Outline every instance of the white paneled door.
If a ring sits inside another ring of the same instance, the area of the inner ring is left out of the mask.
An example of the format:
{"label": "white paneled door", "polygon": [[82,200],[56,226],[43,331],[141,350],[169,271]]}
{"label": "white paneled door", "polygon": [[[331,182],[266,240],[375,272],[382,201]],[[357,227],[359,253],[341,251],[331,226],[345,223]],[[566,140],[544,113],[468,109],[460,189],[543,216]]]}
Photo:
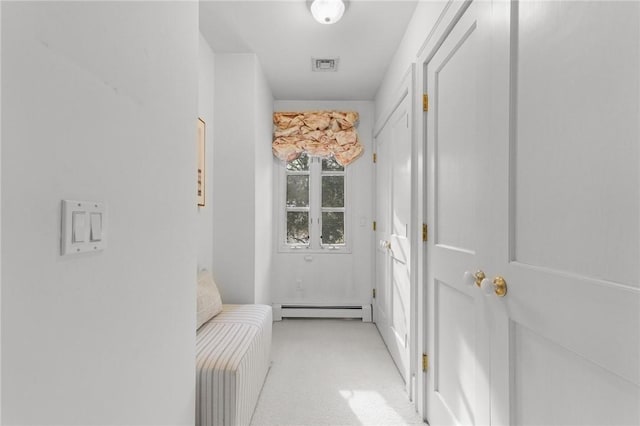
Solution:
{"label": "white paneled door", "polygon": [[482,192],[486,182],[484,170],[491,161],[486,122],[482,114],[490,71],[481,52],[488,49],[486,17],[482,17],[481,8],[487,8],[487,4],[479,2],[469,8],[429,63],[427,69],[427,85],[430,97],[431,110],[427,113],[428,201],[428,217],[432,218],[432,234],[427,252],[428,308],[428,351],[431,361],[431,371],[427,377],[427,416],[431,425],[489,424],[489,360],[490,348],[488,330],[484,325],[487,321],[486,302],[478,287],[468,284],[469,274],[475,274],[486,261],[482,256],[488,251],[481,245],[486,239],[483,225],[489,217],[491,206]]}
{"label": "white paneled door", "polygon": [[[640,2],[576,2],[570,1],[472,2],[426,66],[431,108],[427,115],[428,212],[435,232],[428,250],[429,329],[428,346],[432,361],[427,377],[427,417],[431,424],[552,425],[640,425]],[[478,288],[472,273],[481,270],[487,275]]]}
{"label": "white paneled door", "polygon": [[410,380],[410,318],[411,310],[410,261],[411,255],[410,238],[411,206],[411,144],[410,97],[406,94],[376,138],[377,152],[376,177],[377,189],[376,208],[378,249],[376,258],[377,274],[376,322],[383,338],[409,390]]}

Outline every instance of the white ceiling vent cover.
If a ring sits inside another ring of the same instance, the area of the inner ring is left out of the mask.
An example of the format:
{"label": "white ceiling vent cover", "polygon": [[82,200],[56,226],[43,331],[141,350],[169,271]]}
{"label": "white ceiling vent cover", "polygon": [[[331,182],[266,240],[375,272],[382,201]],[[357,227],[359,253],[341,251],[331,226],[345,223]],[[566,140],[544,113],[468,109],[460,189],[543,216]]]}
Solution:
{"label": "white ceiling vent cover", "polygon": [[336,72],[338,68],[339,58],[312,58],[312,72]]}

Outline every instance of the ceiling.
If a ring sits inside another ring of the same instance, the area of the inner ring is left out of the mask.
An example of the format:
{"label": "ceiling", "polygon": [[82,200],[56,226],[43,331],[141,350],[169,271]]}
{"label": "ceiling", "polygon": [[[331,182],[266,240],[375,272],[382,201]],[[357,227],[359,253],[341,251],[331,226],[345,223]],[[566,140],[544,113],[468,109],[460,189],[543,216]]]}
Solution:
{"label": "ceiling", "polygon": [[[374,97],[417,4],[417,0],[349,0],[342,21],[332,25],[321,25],[312,18],[307,0],[253,1],[238,0],[232,1],[200,0],[200,30],[215,53],[255,53],[259,59],[275,99],[280,100],[372,100]],[[339,57],[338,72],[311,72],[311,58]]]}

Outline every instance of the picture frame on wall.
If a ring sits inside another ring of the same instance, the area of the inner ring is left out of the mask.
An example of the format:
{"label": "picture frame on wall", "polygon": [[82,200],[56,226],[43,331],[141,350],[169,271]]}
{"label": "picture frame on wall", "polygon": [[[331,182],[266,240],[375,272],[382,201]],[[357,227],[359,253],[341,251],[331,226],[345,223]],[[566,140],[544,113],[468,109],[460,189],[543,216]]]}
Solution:
{"label": "picture frame on wall", "polygon": [[205,206],[205,138],[206,126],[205,121],[198,117],[197,130],[197,204],[200,208]]}

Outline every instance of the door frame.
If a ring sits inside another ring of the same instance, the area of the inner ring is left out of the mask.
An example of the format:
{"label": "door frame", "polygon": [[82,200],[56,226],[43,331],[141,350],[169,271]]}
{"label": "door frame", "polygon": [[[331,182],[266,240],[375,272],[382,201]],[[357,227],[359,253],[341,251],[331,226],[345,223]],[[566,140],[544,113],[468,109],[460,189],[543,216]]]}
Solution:
{"label": "door frame", "polygon": [[[432,226],[432,221],[428,216],[427,171],[433,167],[426,156],[427,150],[427,112],[423,111],[423,94],[428,94],[427,79],[427,66],[465,12],[474,0],[449,0],[442,10],[434,26],[430,31],[421,46],[416,57],[416,81],[421,83],[415,87],[416,93],[414,107],[414,135],[416,144],[417,195],[417,216],[420,223]],[[428,295],[426,278],[429,266],[427,260],[429,241],[418,245],[417,253],[419,264],[417,280],[420,284],[417,288],[417,314],[416,318],[417,348],[416,352],[418,359],[424,354],[428,355],[428,332],[430,324],[428,320]],[[427,370],[418,375],[415,404],[418,412],[427,423],[427,389],[428,383],[425,376],[431,372]]]}
{"label": "door frame", "polygon": [[[422,149],[416,136],[416,64],[412,62],[402,77],[401,82],[396,89],[389,108],[380,117],[376,122],[373,133],[374,145],[374,152],[377,152],[377,141],[380,134],[388,123],[396,110],[407,97],[409,98],[409,115],[410,123],[409,127],[411,142],[411,209],[409,242],[411,247],[410,264],[410,300],[409,345],[409,375],[406,385],[408,396],[417,408],[419,392],[422,379],[418,373],[418,361],[421,355],[421,342],[419,342],[418,323],[419,302],[418,273],[421,268],[418,262],[420,258],[418,252],[422,245],[420,241],[422,219],[418,208],[422,190],[418,170],[421,166],[418,154]],[[375,186],[374,187],[374,215],[376,211]],[[374,185],[377,185],[377,171],[375,174]],[[374,270],[377,274],[377,269],[374,265]],[[377,300],[373,302],[377,304]]]}

